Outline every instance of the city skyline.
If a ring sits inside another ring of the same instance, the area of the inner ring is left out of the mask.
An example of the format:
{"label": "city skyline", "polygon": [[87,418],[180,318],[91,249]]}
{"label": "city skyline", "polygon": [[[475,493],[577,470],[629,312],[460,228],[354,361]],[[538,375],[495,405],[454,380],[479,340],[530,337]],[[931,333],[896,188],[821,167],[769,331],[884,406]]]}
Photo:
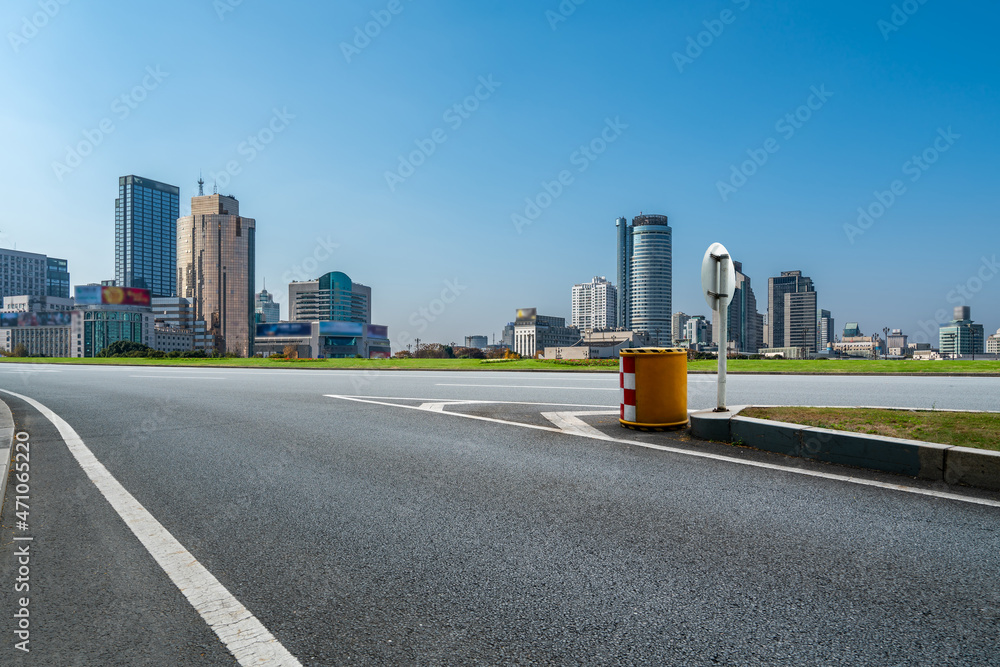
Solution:
{"label": "city skyline", "polygon": [[[800,269],[822,287],[819,306],[872,332],[888,326],[917,334],[950,322],[954,306],[969,305],[989,332],[1000,326],[993,158],[1000,144],[993,112],[997,105],[997,59],[986,31],[996,7],[924,5],[902,25],[886,31],[893,3],[848,3],[832,7],[784,7],[779,14],[742,0],[687,8],[638,2],[628,14],[594,1],[553,22],[559,3],[536,7],[403,4],[404,10],[365,47],[344,48],[384,5],[362,2],[315,8],[308,22],[243,2],[220,15],[210,3],[180,2],[166,12],[128,6],[111,34],[103,8],[68,4],[31,38],[12,41],[0,57],[24,100],[4,117],[10,141],[1,177],[11,192],[0,223],[0,245],[69,259],[74,285],[113,278],[115,178],[132,173],[179,186],[182,208],[195,192],[198,173],[269,223],[261,233],[255,292],[267,277],[279,301],[289,280],[312,280],[334,270],[361,277],[379,293],[372,318],[413,339],[457,341],[474,332],[498,336],[511,311],[525,304],[569,319],[568,288],[595,275],[615,276],[614,236],[608,222],[625,211],[668,214],[674,234],[673,310],[705,315],[697,269],[706,246],[720,240],[758,284],[783,270]],[[221,83],[252,100],[220,112],[189,102]],[[0,9],[0,23],[16,35],[37,4],[17,2]],[[419,315],[449,286],[459,286],[459,296],[434,320]],[[205,43],[198,55],[177,52],[176,33]],[[456,43],[428,50],[426,40],[447,35]],[[254,45],[275,39],[287,48],[265,53]],[[97,85],[83,85],[94,67],[107,73]],[[630,48],[594,50],[622,38]],[[160,28],[155,35],[142,28],[154,15]],[[496,39],[472,39],[488,30]]]}

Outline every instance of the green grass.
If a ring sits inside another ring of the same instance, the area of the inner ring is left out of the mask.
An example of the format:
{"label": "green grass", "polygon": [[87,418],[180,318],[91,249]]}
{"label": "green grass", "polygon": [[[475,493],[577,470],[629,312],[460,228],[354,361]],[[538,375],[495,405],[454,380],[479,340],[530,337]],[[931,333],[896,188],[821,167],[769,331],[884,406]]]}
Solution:
{"label": "green grass", "polygon": [[[80,359],[20,358],[2,357],[0,363],[11,363],[131,365],[209,367],[298,368],[397,370],[511,370],[617,372],[618,360],[573,361],[569,360],[518,360],[514,361],[458,359],[401,359],[379,360],[351,359],[316,360],[227,359],[149,359],[135,358],[113,359]],[[875,361],[865,360],[758,360],[735,359],[727,361],[730,373],[845,374],[892,374],[909,373],[928,374],[955,373],[985,375],[1000,375],[1000,361],[923,361],[901,360]],[[717,360],[689,361],[689,370],[696,372],[716,372]]]}
{"label": "green grass", "polygon": [[1000,414],[988,413],[841,408],[778,407],[774,408],[750,408],[741,412],[741,416],[760,418],[824,428],[931,442],[967,447],[1000,451]]}

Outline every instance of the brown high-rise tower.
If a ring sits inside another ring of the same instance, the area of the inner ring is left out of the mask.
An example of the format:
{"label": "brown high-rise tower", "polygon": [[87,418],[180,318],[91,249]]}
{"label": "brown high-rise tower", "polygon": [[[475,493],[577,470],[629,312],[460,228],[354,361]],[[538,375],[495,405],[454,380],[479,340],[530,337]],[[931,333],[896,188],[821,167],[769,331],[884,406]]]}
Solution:
{"label": "brown high-rise tower", "polygon": [[252,356],[255,331],[254,313],[255,281],[255,219],[240,217],[238,201],[232,196],[212,195],[191,197],[191,215],[179,218],[177,224],[177,282],[178,296],[190,299],[194,305],[196,318],[206,321],[209,332],[215,339],[215,349],[221,353],[230,353],[245,357]]}

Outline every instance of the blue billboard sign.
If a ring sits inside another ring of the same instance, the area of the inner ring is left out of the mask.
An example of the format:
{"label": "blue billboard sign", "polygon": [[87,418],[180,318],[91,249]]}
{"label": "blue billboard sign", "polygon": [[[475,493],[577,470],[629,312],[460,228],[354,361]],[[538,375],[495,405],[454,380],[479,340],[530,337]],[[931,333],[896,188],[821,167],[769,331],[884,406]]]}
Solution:
{"label": "blue billboard sign", "polygon": [[360,323],[337,321],[325,321],[319,323],[319,334],[329,336],[363,336],[364,325]]}
{"label": "blue billboard sign", "polygon": [[293,322],[291,323],[265,323],[256,325],[256,337],[260,338],[271,337],[310,337],[312,334],[312,328],[310,323],[306,322]]}

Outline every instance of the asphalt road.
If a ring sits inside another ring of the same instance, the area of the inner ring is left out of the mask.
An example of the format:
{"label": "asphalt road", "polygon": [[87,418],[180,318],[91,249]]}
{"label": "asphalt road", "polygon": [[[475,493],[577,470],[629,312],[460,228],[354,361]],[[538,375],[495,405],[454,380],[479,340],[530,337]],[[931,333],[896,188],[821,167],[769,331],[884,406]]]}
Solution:
{"label": "asphalt road", "polygon": [[[725,664],[1000,665],[1000,496],[961,490],[969,502],[927,494],[956,490],[909,480],[689,441],[682,435],[639,435],[616,428],[617,376],[576,374],[280,371],[82,367],[39,368],[6,366],[0,369],[0,388],[36,400],[64,419],[113,478],[301,664]],[[0,394],[31,441],[30,529],[18,530],[9,488],[0,532],[0,665],[231,665],[237,660],[186,595],[210,597],[211,587],[175,583],[84,470],[52,423],[22,399]],[[998,410],[1000,378],[914,378],[731,376],[730,403],[863,404]],[[19,599],[14,536],[30,536],[30,654],[15,649]],[[590,412],[579,419],[613,440],[562,433],[542,412]],[[716,391],[711,377],[693,376],[689,387],[691,408],[710,407]],[[734,461],[693,456],[688,451],[730,456]],[[851,476],[856,482],[801,473]],[[661,451],[641,445],[667,445],[678,451]],[[864,482],[903,485],[902,491]]]}

